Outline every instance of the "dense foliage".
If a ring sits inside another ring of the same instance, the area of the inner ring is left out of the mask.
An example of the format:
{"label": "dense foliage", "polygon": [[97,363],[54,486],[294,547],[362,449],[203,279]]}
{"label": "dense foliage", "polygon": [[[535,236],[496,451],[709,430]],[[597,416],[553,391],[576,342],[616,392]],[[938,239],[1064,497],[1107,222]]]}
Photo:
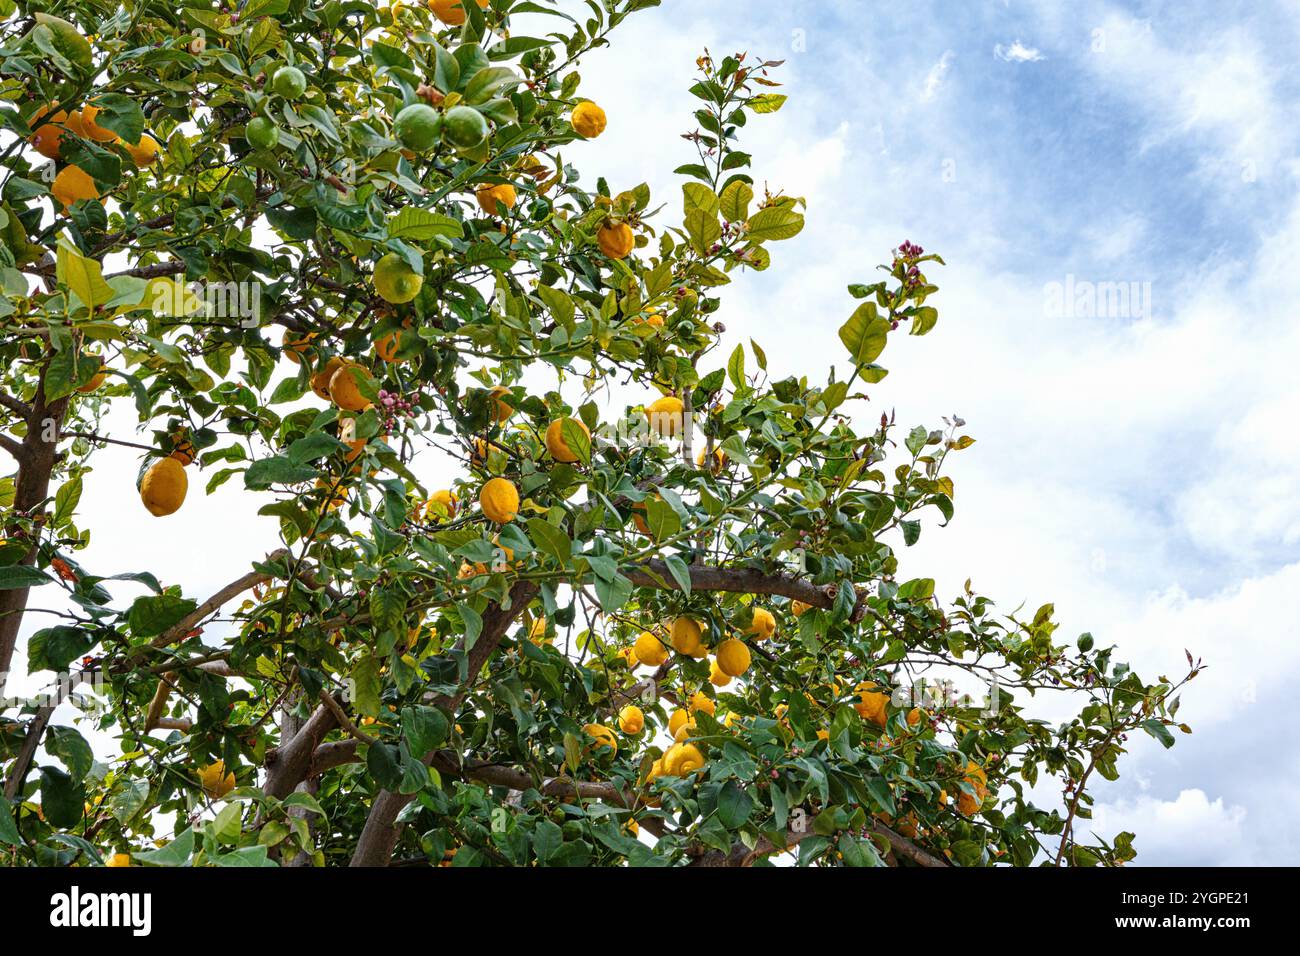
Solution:
{"label": "dense foliage", "polygon": [[[895,550],[954,514],[948,456],[973,444],[958,420],[906,429],[869,408],[860,389],[887,374],[877,361],[892,336],[932,331],[938,257],[906,243],[848,294],[838,350],[851,376],[771,380],[758,342],[729,346],[716,314],[727,285],[770,267],[805,224],[799,198],[756,190],[738,140],[746,125],[783,107],[775,64],[747,56],[701,57],[681,195],[657,197],[635,182],[589,189],[573,164],[610,118],[580,91],[579,58],[656,0],[393,3],[248,0],[239,4],[0,0],[0,124],[4,129],[0,450],[16,468],[0,485],[0,672],[22,637],[32,672],[68,672],[99,687],[67,720],[35,701],[9,708],[0,727],[0,849],[11,863],[289,864],[753,864],[789,846],[803,865],[1115,864],[1133,858],[1132,835],[1088,835],[1089,782],[1113,778],[1128,733],[1141,730],[1172,744],[1177,684],[1143,681],[1087,636],[1061,641],[1050,607],[1007,617],[970,589],[943,603],[931,579],[898,580]],[[78,509],[85,469],[106,441],[140,446],[139,522],[161,521],[229,480],[258,493],[284,544],[216,596],[159,586],[159,567],[107,579],[78,561],[96,520]],[[1041,692],[1074,700],[1074,718],[1049,724],[1023,709]],[[109,404],[136,410],[139,435],[103,434]],[[457,463],[454,484],[430,486],[432,461]]]}

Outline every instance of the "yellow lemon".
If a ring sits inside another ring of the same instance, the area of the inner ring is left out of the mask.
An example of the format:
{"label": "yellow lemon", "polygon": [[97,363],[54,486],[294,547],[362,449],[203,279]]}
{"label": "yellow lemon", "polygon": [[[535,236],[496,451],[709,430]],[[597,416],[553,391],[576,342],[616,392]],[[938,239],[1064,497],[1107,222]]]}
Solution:
{"label": "yellow lemon", "polygon": [[619,713],[619,726],[623,733],[632,736],[640,735],[644,727],[644,715],[641,709],[633,705],[629,705],[622,708]]}
{"label": "yellow lemon", "polygon": [[604,725],[591,723],[584,726],[584,732],[595,739],[597,749],[607,746],[612,755],[617,753],[617,740],[613,731]]}
{"label": "yellow lemon", "polygon": [[571,125],[578,134],[588,139],[597,137],[605,130],[607,123],[607,117],[604,110],[594,102],[584,101],[576,106],[571,115]]}
{"label": "yellow lemon", "polygon": [[505,478],[496,477],[485,483],[480,493],[480,508],[487,519],[496,524],[504,524],[514,520],[518,512],[520,502],[518,490],[514,484]]}
{"label": "yellow lemon", "polygon": [[69,164],[57,174],[50,188],[51,195],[66,209],[78,201],[98,199],[100,194],[92,178],[77,166]]}
{"label": "yellow lemon", "polygon": [[221,758],[202,768],[199,772],[199,782],[206,793],[213,799],[220,799],[236,787],[236,780],[233,773],[226,772],[224,762]]}
{"label": "yellow lemon", "polygon": [[573,463],[578,461],[579,457],[564,440],[563,433],[564,422],[571,422],[585,434],[590,442],[590,432],[586,425],[578,419],[566,418],[551,422],[545,433],[545,445],[552,456],[556,461],[564,463]]}
{"label": "yellow lemon", "polygon": [[716,687],[724,687],[730,684],[733,678],[719,669],[717,660],[710,661],[710,683]]}
{"label": "yellow lemon", "polygon": [[601,251],[609,258],[619,260],[626,258],[632,251],[635,246],[635,238],[631,227],[625,223],[615,222],[611,220],[602,225],[599,229],[597,235],[597,243]]}
{"label": "yellow lemon", "polygon": [[716,661],[720,671],[732,677],[742,676],[749,668],[751,664],[751,654],[749,649],[742,641],[733,638],[725,641],[717,648]]}
{"label": "yellow lemon", "polygon": [[[447,25],[454,26],[462,25],[465,21],[467,16],[461,0],[427,0],[427,5],[437,18]],[[477,0],[478,6],[485,9],[488,5],[489,0]]]}
{"label": "yellow lemon", "polygon": [[634,651],[638,659],[642,664],[653,667],[660,667],[668,658],[668,650],[660,640],[652,633],[646,631],[639,635],[634,646]]}
{"label": "yellow lemon", "polygon": [[747,632],[761,639],[768,639],[772,637],[776,628],[776,622],[772,613],[766,609],[761,607],[753,609],[752,620]]}
{"label": "yellow lemon", "polygon": [[673,621],[671,628],[671,639],[673,647],[678,653],[698,659],[705,657],[708,653],[701,640],[702,632],[700,624],[691,618],[679,617]]}
{"label": "yellow lemon", "polygon": [[509,184],[483,185],[476,192],[476,198],[479,205],[487,215],[497,215],[499,203],[509,209],[513,208],[517,201],[517,194],[514,186]]}
{"label": "yellow lemon", "polygon": [[692,712],[702,711],[711,715],[715,715],[716,707],[714,700],[709,697],[702,690],[696,692],[689,700],[689,707]]}
{"label": "yellow lemon", "polygon": [[645,415],[650,428],[661,437],[679,437],[684,431],[683,414],[684,406],[681,400],[673,396],[666,396],[655,401],[645,408]]}
{"label": "yellow lemon", "polygon": [[358,363],[345,361],[334,373],[329,382],[329,398],[339,408],[351,411],[363,411],[372,403],[362,394],[359,384],[366,370]]}
{"label": "yellow lemon", "polygon": [[434,492],[426,503],[426,514],[428,521],[436,518],[449,519],[454,518],[457,512],[458,498],[451,490],[443,489]]}
{"label": "yellow lemon", "polygon": [[177,512],[184,502],[188,488],[188,481],[183,465],[174,458],[159,458],[148,470],[143,477],[140,488],[141,501],[150,513],[156,516],[166,516]]}

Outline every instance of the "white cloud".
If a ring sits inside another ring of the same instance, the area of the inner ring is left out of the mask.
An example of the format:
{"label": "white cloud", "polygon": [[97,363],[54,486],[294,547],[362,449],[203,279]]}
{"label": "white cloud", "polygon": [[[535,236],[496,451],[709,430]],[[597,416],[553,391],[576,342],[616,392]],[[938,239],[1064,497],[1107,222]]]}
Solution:
{"label": "white cloud", "polygon": [[1213,866],[1244,865],[1253,862],[1243,839],[1248,810],[1238,805],[1226,805],[1221,797],[1211,801],[1202,789],[1186,789],[1176,799],[1167,801],[1145,796],[1112,804],[1100,803],[1095,807],[1093,821],[1079,821],[1080,834],[1093,831],[1108,841],[1117,833],[1126,830],[1136,834],[1137,865],[1157,863],[1169,866]]}
{"label": "white cloud", "polygon": [[1042,61],[1045,57],[1039,49],[1027,46],[1017,39],[1009,45],[997,44],[994,48],[994,56],[1006,62],[1019,63]]}
{"label": "white cloud", "polygon": [[926,78],[921,96],[922,101],[932,101],[944,83],[955,55],[952,50],[947,50],[929,71]]}

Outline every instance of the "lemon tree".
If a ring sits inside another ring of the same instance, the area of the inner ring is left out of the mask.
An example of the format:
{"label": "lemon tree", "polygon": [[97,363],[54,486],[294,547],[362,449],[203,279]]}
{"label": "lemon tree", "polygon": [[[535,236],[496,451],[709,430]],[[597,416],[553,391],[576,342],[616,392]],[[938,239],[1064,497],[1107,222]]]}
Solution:
{"label": "lemon tree", "polygon": [[[0,451],[10,466],[0,485],[0,677],[21,643],[33,674],[60,674],[82,694],[56,713],[48,701],[17,701],[0,721],[0,853],[10,864],[755,865],[783,856],[808,865],[1120,864],[1134,856],[1133,834],[1095,835],[1086,826],[1093,782],[1112,778],[1133,732],[1173,743],[1180,681],[1146,682],[1091,638],[1058,635],[1051,606],[1007,614],[970,589],[943,596],[930,578],[899,579],[897,552],[954,517],[949,458],[973,444],[959,419],[906,429],[865,402],[891,338],[935,329],[938,257],[906,242],[848,288],[832,371],[773,380],[758,342],[731,343],[717,317],[730,285],[768,268],[805,225],[802,199],[756,186],[739,134],[783,106],[776,64],[747,56],[701,57],[687,136],[698,153],[668,195],[578,174],[587,142],[636,117],[607,114],[578,66],[631,16],[655,16],[656,0],[396,4],[257,0],[231,5],[1,1],[0,125],[3,129]],[[163,521],[229,482],[243,487],[282,542],[214,594],[168,583],[185,569],[144,567],[110,577],[84,554],[98,518],[78,505],[99,449],[112,442],[137,451],[141,473],[119,496],[140,523]],[[108,433],[108,410],[135,415],[135,434]],[[1069,710],[1048,722],[1033,709],[1045,697]]]}

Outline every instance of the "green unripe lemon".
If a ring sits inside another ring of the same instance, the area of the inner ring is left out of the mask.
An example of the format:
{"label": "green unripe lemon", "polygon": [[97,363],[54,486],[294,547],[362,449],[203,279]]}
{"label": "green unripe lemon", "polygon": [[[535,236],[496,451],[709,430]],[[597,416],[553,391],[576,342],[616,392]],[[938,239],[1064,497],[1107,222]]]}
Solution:
{"label": "green unripe lemon", "polygon": [[443,121],[438,112],[426,104],[420,103],[406,106],[397,115],[394,125],[394,133],[399,142],[408,149],[421,153],[430,151],[438,141]]}
{"label": "green unripe lemon", "polygon": [[409,302],[417,296],[422,286],[423,277],[414,271],[404,257],[396,253],[390,252],[381,258],[375,267],[373,277],[374,287],[381,298],[390,303],[399,304]]}
{"label": "green unripe lemon", "polygon": [[488,138],[489,130],[487,122],[481,113],[472,107],[466,106],[457,106],[447,111],[444,118],[442,132],[447,142],[455,148],[461,150],[472,149],[480,145]]}
{"label": "green unripe lemon", "polygon": [[295,100],[305,92],[307,84],[306,77],[300,69],[290,66],[284,66],[277,70],[271,79],[271,88],[274,93],[289,100]]}
{"label": "green unripe lemon", "polygon": [[257,149],[272,149],[279,141],[279,129],[275,124],[265,117],[258,116],[250,120],[245,126],[245,138],[251,146]]}

